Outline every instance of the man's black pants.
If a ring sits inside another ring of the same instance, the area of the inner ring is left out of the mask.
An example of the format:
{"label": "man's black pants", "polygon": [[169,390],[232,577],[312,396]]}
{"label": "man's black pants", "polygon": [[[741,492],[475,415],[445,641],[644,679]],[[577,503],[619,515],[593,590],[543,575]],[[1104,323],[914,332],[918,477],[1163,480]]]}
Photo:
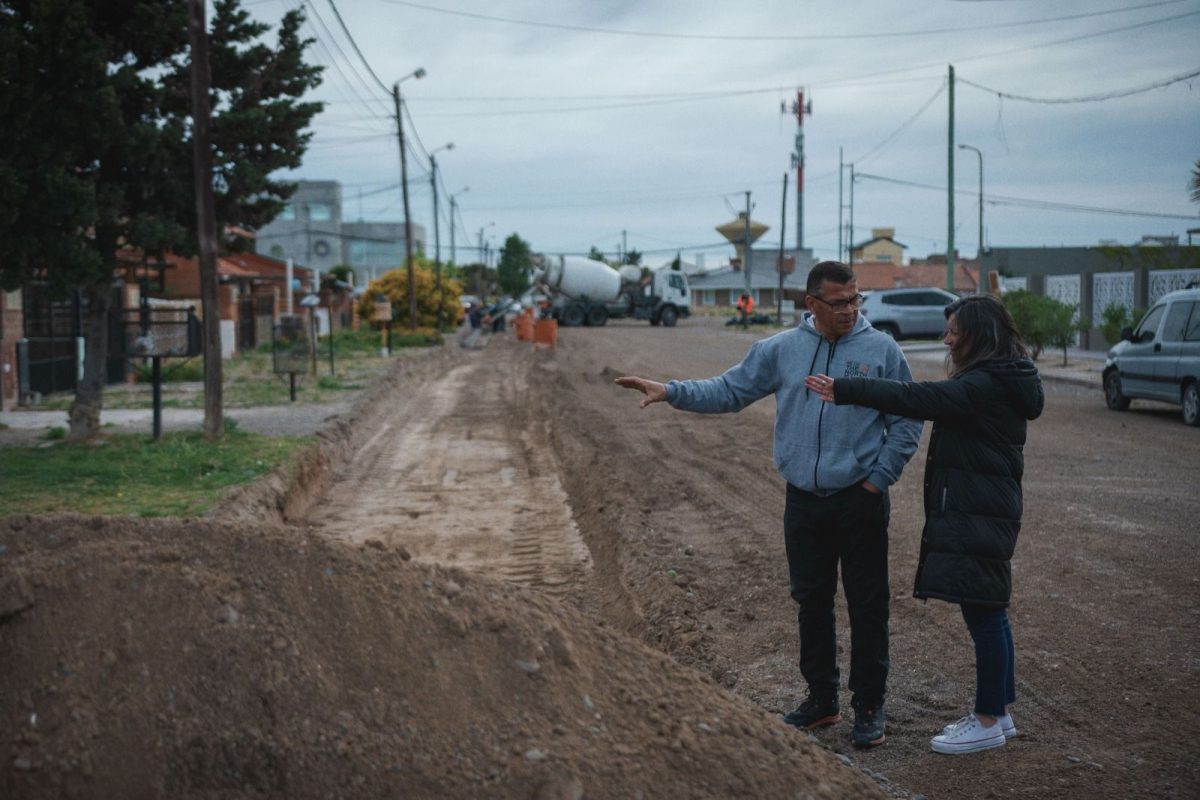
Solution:
{"label": "man's black pants", "polygon": [[836,698],[839,686],[834,607],[839,561],[851,629],[850,687],[854,707],[875,707],[883,703],[889,666],[888,649],[889,586],[888,581],[888,528],[890,505],[887,493],[874,494],[857,485],[824,497],[787,485],[784,536],[790,576],[790,594],[799,606],[800,668],[810,693],[819,698]]}

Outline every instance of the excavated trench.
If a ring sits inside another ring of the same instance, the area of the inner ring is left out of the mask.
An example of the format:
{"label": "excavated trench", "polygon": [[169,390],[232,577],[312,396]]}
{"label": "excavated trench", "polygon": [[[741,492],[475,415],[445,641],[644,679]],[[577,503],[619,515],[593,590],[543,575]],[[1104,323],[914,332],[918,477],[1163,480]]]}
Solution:
{"label": "excavated trench", "polygon": [[535,368],[527,350],[498,346],[490,350],[442,354],[420,365],[420,380],[397,377],[390,392],[376,393],[351,424],[353,441],[344,452],[344,462],[336,464],[293,521],[332,539],[358,545],[374,541],[389,549],[400,549],[419,562],[455,567],[533,587],[558,596],[578,591],[592,572],[592,558],[574,521],[550,440],[550,422],[530,410],[530,374]]}

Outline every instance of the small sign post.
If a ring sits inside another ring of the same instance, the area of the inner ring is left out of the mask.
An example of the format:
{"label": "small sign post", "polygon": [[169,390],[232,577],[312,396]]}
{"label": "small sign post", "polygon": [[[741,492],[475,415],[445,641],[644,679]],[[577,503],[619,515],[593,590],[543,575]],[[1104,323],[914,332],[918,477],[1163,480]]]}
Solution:
{"label": "small sign post", "polygon": [[383,295],[377,295],[374,304],[373,320],[380,323],[381,343],[381,356],[386,357],[390,355],[391,344],[390,339],[390,323],[392,319],[392,309],[390,301]]}

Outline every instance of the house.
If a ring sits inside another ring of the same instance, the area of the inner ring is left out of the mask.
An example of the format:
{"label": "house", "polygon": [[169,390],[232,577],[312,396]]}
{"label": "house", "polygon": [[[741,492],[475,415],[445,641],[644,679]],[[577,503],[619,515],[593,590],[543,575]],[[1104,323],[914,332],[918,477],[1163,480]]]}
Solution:
{"label": "house", "polygon": [[897,270],[897,287],[919,287],[948,289],[961,295],[974,293],[978,290],[980,279],[980,262],[976,259],[965,259],[955,258],[953,289],[948,285],[947,264],[946,254],[930,254],[926,259],[913,259],[902,268]]}
{"label": "house", "polygon": [[[326,272],[337,265],[349,265],[355,273],[355,286],[365,286],[378,274],[405,264],[405,226],[403,222],[350,222],[345,220],[341,185],[337,180],[299,181],[296,190],[277,218],[258,230],[255,237],[255,252],[282,262],[288,260]],[[412,223],[413,251],[426,251],[425,227]]]}
{"label": "house", "polygon": [[[692,295],[692,308],[733,308],[741,292],[746,289],[746,277],[738,260],[704,272],[689,275],[689,285]],[[750,291],[757,305],[769,310],[776,308],[780,289],[780,276],[777,266],[779,259],[779,250],[755,250],[751,249]],[[792,270],[784,273],[782,300],[799,304],[803,297],[808,273],[815,261],[809,249],[793,250],[784,252],[785,267]]]}
{"label": "house", "polygon": [[903,251],[908,247],[894,240],[895,229],[891,227],[872,228],[872,238],[851,246],[851,251],[850,255],[852,264],[859,262],[871,263],[884,262],[898,265],[903,263]]}

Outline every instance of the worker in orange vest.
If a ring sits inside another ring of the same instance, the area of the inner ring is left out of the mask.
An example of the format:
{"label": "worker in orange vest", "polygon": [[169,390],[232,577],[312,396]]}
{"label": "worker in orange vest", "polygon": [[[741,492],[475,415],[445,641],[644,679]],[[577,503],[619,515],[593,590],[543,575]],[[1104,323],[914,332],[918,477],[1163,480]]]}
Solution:
{"label": "worker in orange vest", "polygon": [[755,304],[753,299],[748,292],[743,291],[739,297],[736,306],[740,314],[740,324],[744,330],[747,326]]}

